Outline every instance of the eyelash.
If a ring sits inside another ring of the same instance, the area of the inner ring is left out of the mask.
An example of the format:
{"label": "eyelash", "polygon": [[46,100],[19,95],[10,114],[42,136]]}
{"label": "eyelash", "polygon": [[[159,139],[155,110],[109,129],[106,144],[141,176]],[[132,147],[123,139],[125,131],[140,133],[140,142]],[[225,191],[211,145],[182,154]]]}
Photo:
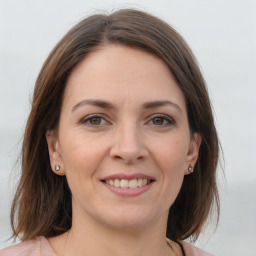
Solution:
{"label": "eyelash", "polygon": [[[156,114],[152,116],[151,116],[149,120],[146,124],[150,124],[156,127],[160,127],[159,128],[163,127],[167,127],[173,125],[175,125],[175,121],[171,117],[161,114]],[[98,114],[94,114],[96,115],[90,115],[86,117],[81,120],[81,123],[86,125],[90,127],[100,127],[107,124],[111,124],[106,120],[106,118]],[[153,121],[158,118],[160,118],[161,119],[163,123],[161,124],[154,124]],[[93,124],[90,122],[94,119],[99,119],[100,123],[98,124]],[[102,124],[102,121],[104,121],[104,124]]]}
{"label": "eyelash", "polygon": [[[96,114],[98,115],[90,115],[86,117],[81,120],[81,123],[87,125],[91,127],[99,127],[103,125],[108,123],[104,117],[100,115]],[[106,122],[103,124],[94,124],[90,123],[93,119],[97,119],[95,118],[100,119],[100,122],[102,122],[102,120]]]}
{"label": "eyelash", "polygon": [[152,116],[149,121],[149,122],[153,122],[154,119],[158,118],[162,119],[164,124],[154,124],[152,123],[153,126],[158,127],[167,127],[175,124],[175,123],[174,119],[168,116],[161,114],[155,114],[157,115]]}

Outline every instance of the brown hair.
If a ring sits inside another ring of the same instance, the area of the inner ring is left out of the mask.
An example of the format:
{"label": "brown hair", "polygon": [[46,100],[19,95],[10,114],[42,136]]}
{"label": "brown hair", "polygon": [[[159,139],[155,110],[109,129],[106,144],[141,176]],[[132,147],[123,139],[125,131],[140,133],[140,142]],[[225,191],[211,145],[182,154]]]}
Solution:
{"label": "brown hair", "polygon": [[179,194],[173,205],[170,207],[166,234],[169,239],[176,240],[185,239],[189,237],[196,239],[200,233],[213,207],[217,207],[217,217],[219,213],[219,200],[216,182],[216,171],[219,155],[219,143],[213,117],[211,105],[205,83],[194,57],[186,43],[176,31],[162,20],[141,11],[124,9],[109,15],[94,15],[83,20],[67,33],[50,54],[43,66],[35,85],[31,111],[27,121],[22,148],[22,173],[12,206],[11,215],[11,222],[14,239],[18,236],[24,241],[39,236],[51,237],[62,233],[70,229],[72,222],[71,194],[65,176],[59,176],[54,174],[51,169],[47,144],[45,134],[47,130],[57,129],[60,115],[63,95],[68,77],[74,68],[86,55],[102,45],[116,43],[143,49],[161,58],[170,69],[185,97],[190,128],[192,135],[195,131],[200,134],[202,139],[198,160],[194,168],[194,174],[185,176],[183,184]]}

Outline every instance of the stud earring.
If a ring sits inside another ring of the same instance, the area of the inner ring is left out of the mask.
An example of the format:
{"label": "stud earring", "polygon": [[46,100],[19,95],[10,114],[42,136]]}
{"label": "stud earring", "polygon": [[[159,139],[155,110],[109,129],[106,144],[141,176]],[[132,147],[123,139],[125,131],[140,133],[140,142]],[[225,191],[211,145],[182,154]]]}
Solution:
{"label": "stud earring", "polygon": [[55,165],[55,171],[59,171],[60,170],[60,166],[59,165]]}
{"label": "stud earring", "polygon": [[193,173],[193,168],[191,164],[189,164],[188,171],[189,173]]}

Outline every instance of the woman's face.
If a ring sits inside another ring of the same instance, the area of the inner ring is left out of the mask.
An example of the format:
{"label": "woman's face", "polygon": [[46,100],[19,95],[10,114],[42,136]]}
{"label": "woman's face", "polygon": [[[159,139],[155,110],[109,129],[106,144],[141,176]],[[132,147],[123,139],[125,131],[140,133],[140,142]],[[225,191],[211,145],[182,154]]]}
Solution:
{"label": "woman's face", "polygon": [[158,223],[160,220],[166,224],[169,208],[174,201],[181,187],[184,175],[188,173],[189,164],[194,165],[196,161],[200,142],[200,136],[190,134],[184,96],[167,67],[160,59],[142,50],[119,45],[109,45],[101,48],[87,56],[74,70],[70,75],[64,95],[58,132],[47,131],[47,138],[52,168],[56,165],[60,164],[60,170],[55,174],[66,175],[72,193],[73,213],[73,221],[85,219],[116,228],[138,229]]}

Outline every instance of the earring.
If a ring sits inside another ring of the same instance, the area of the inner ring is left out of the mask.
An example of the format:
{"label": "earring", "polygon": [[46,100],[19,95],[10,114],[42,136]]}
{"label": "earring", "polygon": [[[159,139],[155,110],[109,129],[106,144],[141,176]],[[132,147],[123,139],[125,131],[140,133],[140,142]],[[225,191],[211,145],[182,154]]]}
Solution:
{"label": "earring", "polygon": [[191,164],[189,164],[188,171],[189,173],[193,173],[193,168]]}
{"label": "earring", "polygon": [[59,165],[55,165],[55,171],[59,171],[60,170],[60,166]]}

